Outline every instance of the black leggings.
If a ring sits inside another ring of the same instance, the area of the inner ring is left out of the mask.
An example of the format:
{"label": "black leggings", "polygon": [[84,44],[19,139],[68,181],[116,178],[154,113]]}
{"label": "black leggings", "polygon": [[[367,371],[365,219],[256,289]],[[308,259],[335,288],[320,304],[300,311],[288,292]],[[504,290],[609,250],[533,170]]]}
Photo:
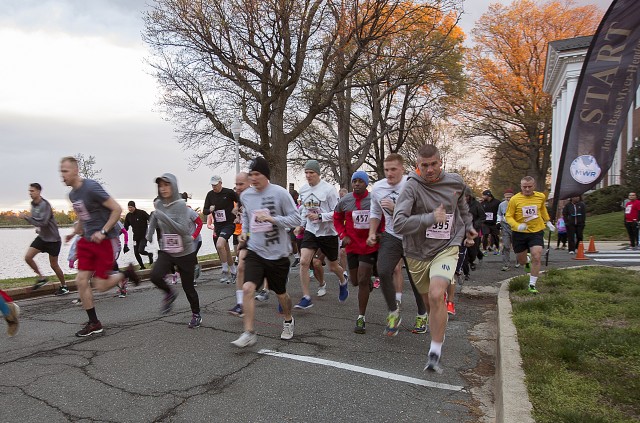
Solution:
{"label": "black leggings", "polygon": [[171,268],[175,265],[179,272],[183,289],[191,307],[192,313],[199,314],[200,310],[198,295],[194,286],[194,268],[197,263],[196,252],[184,256],[178,257],[172,256],[163,251],[159,251],[157,262],[153,267],[151,273],[151,282],[166,293],[172,292],[164,278],[165,274],[171,273]]}

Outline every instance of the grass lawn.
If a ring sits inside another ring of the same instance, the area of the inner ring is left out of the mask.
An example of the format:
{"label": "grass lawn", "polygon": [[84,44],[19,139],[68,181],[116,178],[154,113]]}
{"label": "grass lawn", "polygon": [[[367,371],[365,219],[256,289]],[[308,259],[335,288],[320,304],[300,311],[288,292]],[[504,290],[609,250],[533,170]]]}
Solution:
{"label": "grass lawn", "polygon": [[[11,288],[26,287],[32,286],[36,281],[37,277],[33,276],[32,277],[16,278],[12,278],[8,279],[0,280],[0,289],[6,290]],[[218,255],[214,253],[206,255],[198,256],[198,261],[202,262],[206,260],[218,260]],[[76,276],[75,272],[69,274],[65,274],[65,280],[74,280]],[[51,275],[46,278],[51,282],[57,282],[57,279],[55,275]],[[139,271],[139,266],[135,264],[135,269]],[[121,268],[122,270],[125,268]]]}
{"label": "grass lawn", "polygon": [[587,217],[584,233],[584,237],[585,241],[588,241],[590,236],[594,236],[595,241],[612,241],[617,240],[624,241],[628,241],[628,236],[624,224],[624,213],[622,212],[617,212],[594,216]]}
{"label": "grass lawn", "polygon": [[517,329],[528,391],[534,409],[533,416],[537,423],[566,422],[584,423],[617,422],[640,422],[640,275],[636,272],[620,269],[601,267],[585,267],[579,269],[561,270],[553,269],[540,277],[537,286],[540,293],[536,295],[527,293],[528,278],[524,276],[513,279],[509,286],[513,308],[513,320]]}

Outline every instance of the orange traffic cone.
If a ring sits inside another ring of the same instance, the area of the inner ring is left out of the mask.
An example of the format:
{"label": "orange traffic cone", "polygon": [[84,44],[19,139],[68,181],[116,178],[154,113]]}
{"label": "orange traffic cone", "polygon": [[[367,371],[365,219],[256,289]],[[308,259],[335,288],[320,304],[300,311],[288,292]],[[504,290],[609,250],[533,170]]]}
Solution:
{"label": "orange traffic cone", "polygon": [[573,259],[578,260],[588,260],[590,259],[586,257],[584,253],[584,247],[582,242],[579,242],[577,253]]}
{"label": "orange traffic cone", "polygon": [[598,253],[598,249],[597,251],[595,247],[594,237],[592,236],[590,236],[589,246],[587,252],[588,253]]}

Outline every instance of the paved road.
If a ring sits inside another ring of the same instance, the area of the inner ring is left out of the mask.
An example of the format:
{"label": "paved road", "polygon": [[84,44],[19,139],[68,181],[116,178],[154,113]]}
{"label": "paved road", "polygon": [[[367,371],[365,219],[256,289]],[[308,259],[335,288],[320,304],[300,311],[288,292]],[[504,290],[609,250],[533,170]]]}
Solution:
{"label": "paved road", "polygon": [[[242,351],[229,344],[242,332],[241,320],[225,313],[234,304],[234,287],[217,283],[218,270],[203,272],[204,283],[198,285],[204,321],[201,329],[189,330],[186,326],[190,316],[185,296],[181,294],[171,315],[158,315],[161,294],[146,282],[124,299],[115,298],[112,293],[97,296],[97,310],[106,334],[81,340],[73,335],[86,320],[86,314],[70,301],[75,297],[43,297],[19,301],[23,314],[19,336],[10,339],[0,335],[0,421],[39,422],[88,421],[102,422],[191,421],[259,422],[290,421],[348,421],[352,422],[389,421],[471,422],[490,421],[495,417],[492,400],[495,365],[495,309],[498,282],[521,272],[499,272],[499,256],[488,256],[462,288],[457,301],[458,315],[449,322],[442,363],[445,371],[441,374],[423,372],[430,336],[410,334],[416,307],[408,290],[403,301],[404,330],[395,338],[382,337],[386,313],[381,293],[376,290],[372,295],[367,318],[367,335],[355,335],[352,330],[357,312],[355,289],[345,304],[337,303],[337,280],[331,275],[328,295],[315,300],[315,308],[295,312],[296,329],[293,341],[280,341],[281,317],[277,315],[275,297],[257,307],[259,343]],[[576,264],[564,251],[552,251],[550,268]],[[290,291],[295,301],[300,294],[298,276],[290,279]]]}

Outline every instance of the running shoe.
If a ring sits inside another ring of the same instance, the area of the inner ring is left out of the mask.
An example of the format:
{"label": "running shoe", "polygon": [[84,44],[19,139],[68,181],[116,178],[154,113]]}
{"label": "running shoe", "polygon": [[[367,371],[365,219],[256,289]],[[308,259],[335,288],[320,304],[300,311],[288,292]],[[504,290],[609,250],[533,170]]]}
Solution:
{"label": "running shoe", "polygon": [[314,278],[314,273],[313,269],[310,269],[309,272],[309,278],[312,279]]}
{"label": "running shoe", "polygon": [[103,332],[103,328],[100,321],[96,321],[98,322],[87,322],[83,328],[75,334],[78,337],[86,337],[95,334],[101,333]]}
{"label": "running shoe", "polygon": [[356,326],[355,324],[354,332],[358,334],[365,334],[366,332],[366,328],[365,319],[363,316],[359,316],[356,321]]}
{"label": "running shoe", "polygon": [[13,337],[17,333],[19,326],[19,321],[18,317],[20,313],[20,309],[18,305],[13,302],[8,302],[10,303],[6,303],[9,308],[10,312],[8,316],[4,316],[7,323],[7,332],[8,336]]}
{"label": "running shoe", "polygon": [[226,283],[231,284],[235,284],[235,283],[237,279],[237,273],[230,272],[230,281]]}
{"label": "running shoe", "polygon": [[506,265],[502,267],[501,270],[502,271],[508,271],[509,269],[509,267],[510,266]]}
{"label": "running shoe", "polygon": [[175,301],[178,296],[178,292],[174,289],[170,287],[170,292],[166,294],[163,300],[161,308],[161,314],[165,314],[169,313],[172,309],[174,301]]}
{"label": "running shoe", "polygon": [[265,289],[261,289],[255,296],[255,299],[258,301],[263,302],[267,301],[269,298],[269,291]]}
{"label": "running shoe", "polygon": [[417,315],[416,317],[414,326],[412,330],[412,333],[417,334],[422,334],[427,333],[428,329],[428,318],[427,316],[423,316]]}
{"label": "running shoe", "polygon": [[291,267],[297,267],[299,265],[300,261],[300,259],[299,258],[295,258],[294,262],[291,265]]}
{"label": "running shoe", "polygon": [[349,295],[348,284],[346,280],[345,283],[340,285],[339,286],[339,301],[344,303],[347,299]]}
{"label": "running shoe", "polygon": [[304,297],[302,297],[298,304],[295,305],[294,308],[301,309],[307,309],[313,307],[313,304],[311,300]]}
{"label": "running shoe", "polygon": [[520,266],[520,265],[517,261],[516,264],[514,266],[515,268],[519,268]]}
{"label": "running shoe", "polygon": [[473,271],[477,270],[476,269],[476,265],[474,264],[470,264],[470,269]]}
{"label": "running shoe", "polygon": [[130,281],[136,286],[138,286],[141,282],[140,278],[136,272],[132,263],[129,263],[129,264],[123,273],[125,277],[126,278]]}
{"label": "running shoe", "polygon": [[455,306],[453,302],[449,301],[447,301],[447,313],[450,315],[455,316],[456,314]]}
{"label": "running shoe", "polygon": [[292,316],[292,321],[288,323],[285,321],[283,324],[283,330],[281,334],[281,339],[288,340],[292,339],[294,334],[294,320]]}
{"label": "running shoe", "polygon": [[243,306],[240,304],[236,304],[234,307],[229,310],[228,311],[229,314],[239,317],[243,317],[244,315],[243,310]]}
{"label": "running shoe", "polygon": [[235,346],[239,348],[242,348],[254,345],[257,341],[257,337],[256,333],[253,333],[246,331],[242,333],[242,334],[239,338],[232,342],[231,343]]}
{"label": "running shoe", "polygon": [[120,298],[126,298],[127,294],[127,290],[126,287],[122,287],[118,289],[120,290],[119,291],[118,296]]}
{"label": "running shoe", "polygon": [[387,317],[387,325],[383,333],[384,335],[392,337],[397,335],[399,330],[400,325],[402,321],[402,319],[399,314],[400,313],[394,312],[390,312]]}
{"label": "running shoe", "polygon": [[325,296],[327,292],[326,289],[326,283],[324,284],[319,286],[317,293],[317,296],[320,297]]}
{"label": "running shoe", "polygon": [[55,291],[55,295],[58,296],[65,295],[69,293],[70,292],[67,286],[65,285],[64,285],[60,287]]}
{"label": "running shoe", "polygon": [[529,262],[527,262],[524,267],[524,269],[526,273],[530,273],[531,271],[531,267]]}
{"label": "running shoe", "polygon": [[229,272],[227,271],[223,271],[221,274],[220,283],[225,283],[229,284],[230,282]]}
{"label": "running shoe", "polygon": [[149,263],[149,265],[152,265],[154,263],[153,254],[154,253],[148,253]]}
{"label": "running shoe", "polygon": [[348,282],[349,278],[349,274],[348,271],[343,271],[343,276],[345,280],[345,283]]}
{"label": "running shoe", "polygon": [[440,357],[437,353],[430,352],[428,356],[428,360],[424,370],[428,370],[432,371],[441,372],[441,369],[439,365]]}
{"label": "running shoe", "polygon": [[496,249],[493,253],[493,255],[498,255],[501,253],[497,250]]}
{"label": "running shoe", "polygon": [[191,329],[200,327],[202,322],[202,318],[200,314],[198,314],[194,313],[193,315],[192,313],[192,318],[188,325],[189,328]]}
{"label": "running shoe", "polygon": [[464,276],[464,281],[469,281],[470,279],[470,275],[466,274]]}
{"label": "running shoe", "polygon": [[535,286],[536,285],[529,285],[528,291],[531,293],[536,294],[538,293],[538,291]]}
{"label": "running shoe", "polygon": [[376,277],[373,283],[373,288],[377,289],[380,288],[380,279],[377,277]]}
{"label": "running shoe", "polygon": [[194,270],[194,280],[196,280],[200,278],[201,274],[201,268],[200,264],[196,264]]}
{"label": "running shoe", "polygon": [[45,277],[38,279],[34,285],[32,286],[32,290],[36,290],[48,283],[48,281]]}

